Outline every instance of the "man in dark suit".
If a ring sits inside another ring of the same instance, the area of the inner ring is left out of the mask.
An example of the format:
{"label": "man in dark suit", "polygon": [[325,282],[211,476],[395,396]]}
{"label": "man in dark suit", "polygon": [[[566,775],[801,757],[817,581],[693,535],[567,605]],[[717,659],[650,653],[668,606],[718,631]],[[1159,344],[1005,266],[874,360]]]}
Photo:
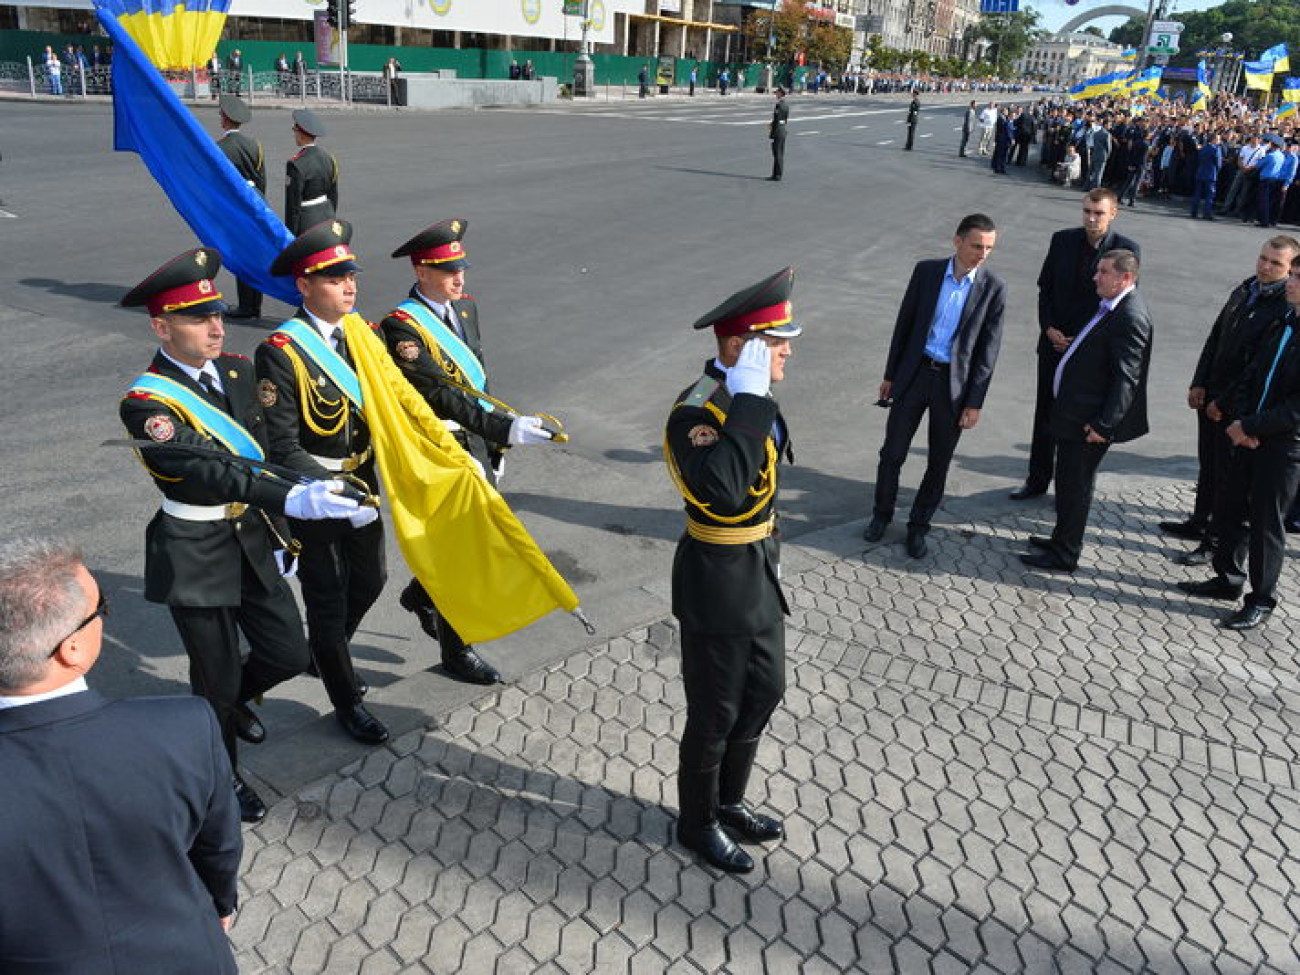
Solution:
{"label": "man in dark suit", "polygon": [[1233,289],[1207,336],[1188,391],[1187,404],[1197,415],[1197,443],[1198,471],[1194,509],[1185,521],[1160,521],[1159,528],[1167,534],[1200,542],[1196,549],[1175,559],[1182,565],[1208,564],[1214,547],[1212,521],[1232,453],[1225,433],[1226,421],[1209,417],[1207,407],[1221,398],[1246,369],[1267,332],[1286,310],[1286,286],[1291,262],[1300,252],[1300,240],[1280,235],[1265,242],[1257,258],[1256,273]]}
{"label": "man in dark suit", "polygon": [[999,352],[1006,287],[999,277],[982,266],[996,243],[996,226],[988,216],[973,213],[960,222],[954,238],[955,253],[951,258],[921,261],[915,266],[898,313],[879,393],[880,404],[891,407],[877,471],[873,513],[862,537],[869,542],[879,542],[894,514],[901,468],[923,415],[929,410],[928,465],[911,510],[906,544],[909,557],[924,557],[932,517],[941,502],[949,465],[962,431],[977,425]]}
{"label": "man in dark suit", "polygon": [[113,972],[231,975],[237,971],[226,935],[237,905],[237,878],[242,842],[230,767],[212,710],[193,696],[110,701],[88,688],[85,678],[100,654],[107,603],[76,551],[48,541],[17,539],[0,544],[0,775],[5,794],[0,825],[0,970],[9,975],[96,975]]}
{"label": "man in dark suit", "polygon": [[[271,460],[319,480],[346,473],[362,482],[373,496],[379,491],[369,427],[362,411],[359,382],[344,336],[343,319],[355,313],[357,263],[349,245],[353,229],[346,221],[328,220],[306,231],[277,256],[270,271],[274,276],[293,276],[303,305],[254,352]],[[366,613],[378,598],[386,580],[383,526],[378,519],[322,522],[291,520],[293,531],[302,544],[298,573],[306,612],[310,653],[342,727],[358,742],[377,745],[389,739],[387,728],[361,704],[365,689],[356,676],[348,646]]]}
{"label": "man in dark suit", "polygon": [[301,235],[308,229],[333,217],[338,209],[338,164],[334,157],[316,144],[317,138],[325,134],[324,123],[309,110],[300,109],[293,112],[293,134],[299,150],[287,163],[287,178],[285,202],[285,224],[295,236]]}
{"label": "man in dark suit", "polygon": [[[476,301],[464,291],[465,271],[470,267],[463,242],[468,221],[456,217],[430,226],[395,250],[392,257],[410,257],[417,280],[408,298],[381,321],[380,327],[394,361],[465,450],[477,461],[486,479],[495,486],[509,445],[551,443],[539,417],[514,415],[490,405],[474,394],[489,392],[481,345]],[[419,618],[423,630],[439,642],[442,665],[453,675],[477,684],[499,683],[501,675],[455,632],[414,577],[400,595],[400,604]]]}
{"label": "man in dark suit", "polygon": [[[223,354],[222,299],[213,281],[221,266],[220,256],[212,249],[195,249],[172,259],[122,298],[124,307],[147,306],[151,328],[161,344],[147,372],[137,379],[120,403],[120,418],[134,439],[158,445],[141,450],[142,461],[164,498],[146,533],[145,599],[167,605],[189,659],[192,691],[212,704],[232,768],[237,769],[236,735],[257,744],[266,734],[246,702],[305,670],[309,660],[297,604],[276,563],[275,549],[286,550],[286,530],[271,520],[287,513],[301,519],[373,517],[374,512],[361,513],[356,502],[332,493],[335,486],[321,480],[309,486],[290,483],[235,460],[262,461],[268,443],[252,365],[244,356]],[[236,771],[233,782],[244,822],[258,822],[266,815],[265,804]],[[240,632],[251,648],[246,662],[241,660]]]}
{"label": "man in dark suit", "polygon": [[789,114],[789,106],[786,100],[786,90],[779,86],[774,89],[776,99],[772,119],[769,126],[769,136],[773,158],[773,168],[769,180],[774,181],[781,181],[783,177],[784,154]]}
{"label": "man in dark suit", "polygon": [[[259,142],[243,133],[241,127],[251,119],[251,110],[238,96],[226,95],[219,99],[220,122],[223,133],[217,142],[218,147],[249,186],[260,195],[265,195],[267,181],[263,148]],[[227,311],[226,317],[232,319],[257,319],[261,317],[262,295],[258,290],[245,282],[237,279],[238,306]]]}
{"label": "man in dark suit", "polygon": [[791,339],[801,334],[790,303],[793,269],[787,268],[729,298],[694,324],[696,329],[713,328],[718,356],[706,363],[703,376],[679,395],[668,417],[665,439],[668,473],[685,501],[686,531],[678,543],[672,571],[672,609],[680,624],[687,717],[679,754],[677,839],[713,866],[733,873],[753,870],[753,860],[731,837],[756,844],[784,836],[782,822],[756,812],[743,800],[762,734],[783,693],[785,684],[783,616],[790,612],[779,580],[779,545],[775,530],[779,461],[790,456],[790,435],[769,386],[783,377]]}
{"label": "man in dark suit", "polygon": [[1032,536],[1029,541],[1036,551],[1020,556],[1027,566],[1053,571],[1074,572],[1077,566],[1092,500],[1097,468],[1111,444],[1133,440],[1148,432],[1146,393],[1152,338],[1152,324],[1142,296],[1136,290],[1139,268],[1138,256],[1127,250],[1112,250],[1101,256],[1095,276],[1100,303],[1092,318],[1083,326],[1061,358],[1054,377],[1052,431],[1056,439],[1056,523],[1050,537]]}
{"label": "man in dark suit", "polygon": [[1287,310],[1275,323],[1241,378],[1211,406],[1224,423],[1232,453],[1222,493],[1213,518],[1219,537],[1212,560],[1216,575],[1208,581],[1179,583],[1180,588],[1192,595],[1223,599],[1237,599],[1248,577],[1251,589],[1241,609],[1224,618],[1219,625],[1232,630],[1249,630],[1263,623],[1277,605],[1276,588],[1285,555],[1285,519],[1300,482],[1300,334],[1300,257],[1293,259],[1286,285]]}
{"label": "man in dark suit", "polygon": [[1053,235],[1038,278],[1038,320],[1040,335],[1037,347],[1037,389],[1030,448],[1029,469],[1025,484],[1010,495],[1011,500],[1018,501],[1045,495],[1052,479],[1055,444],[1051,429],[1053,379],[1062,354],[1083,325],[1095,314],[1099,301],[1094,280],[1100,255],[1115,249],[1129,250],[1140,257],[1139,245],[1110,229],[1118,208],[1117,197],[1108,188],[1089,190],[1083,197],[1083,226],[1058,231]]}

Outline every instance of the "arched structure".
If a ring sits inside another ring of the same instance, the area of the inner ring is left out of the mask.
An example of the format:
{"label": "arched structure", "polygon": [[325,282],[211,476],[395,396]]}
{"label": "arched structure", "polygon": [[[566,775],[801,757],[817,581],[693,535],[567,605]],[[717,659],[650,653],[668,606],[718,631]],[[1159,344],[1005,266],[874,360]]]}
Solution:
{"label": "arched structure", "polygon": [[1091,21],[1107,17],[1120,16],[1136,19],[1140,22],[1145,22],[1147,12],[1137,7],[1117,4],[1092,8],[1072,19],[1061,29],[1060,33],[1067,33],[1077,31]]}

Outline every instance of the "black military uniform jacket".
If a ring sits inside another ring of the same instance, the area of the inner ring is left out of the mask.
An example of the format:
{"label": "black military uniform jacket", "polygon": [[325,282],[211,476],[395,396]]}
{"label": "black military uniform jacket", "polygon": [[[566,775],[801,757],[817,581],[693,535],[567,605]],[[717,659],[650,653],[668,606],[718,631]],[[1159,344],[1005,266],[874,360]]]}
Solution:
{"label": "black military uniform jacket", "polygon": [[[448,383],[448,376],[463,384],[466,380],[449,357],[427,345],[419,328],[402,312],[394,311],[379,323],[388,348],[401,371],[426,400],[438,418],[458,423],[464,430],[453,433],[463,445],[477,455],[481,446],[485,454],[478,458],[482,463],[507,445],[512,418],[503,412],[485,410],[479,401]],[[476,302],[466,295],[451,304],[463,329],[463,341],[479,361],[483,362]],[[416,288],[411,288],[410,297],[428,306]],[[473,440],[487,441],[480,445]]]}
{"label": "black military uniform jacket", "polygon": [[[374,492],[378,488],[369,430],[362,413],[313,361],[284,334],[275,333],[257,347],[254,359],[259,380],[258,393],[265,416],[269,445],[269,459],[314,477],[326,479],[337,475],[322,465],[312,456],[336,459],[363,458],[353,473],[362,478]],[[304,370],[302,386],[308,390],[307,402],[300,401],[300,385],[294,362],[286,348],[291,348]],[[300,307],[293,316],[314,328],[311,317]]]}
{"label": "black military uniform jacket", "polygon": [[237,130],[228,130],[217,142],[218,147],[231,162],[243,178],[261,194],[265,194],[267,182],[263,149],[260,143]]}
{"label": "black military uniform jacket", "polygon": [[[1257,352],[1246,369],[1223,398],[1224,412],[1232,419],[1240,419],[1244,434],[1266,441],[1300,441],[1300,320],[1293,310],[1287,310],[1274,324],[1257,348]],[[1292,331],[1279,358],[1278,351],[1288,326]]]}
{"label": "black military uniform jacket", "polygon": [[[705,527],[742,528],[762,525],[775,516],[777,465],[781,454],[791,457],[789,438],[776,401],[745,393],[732,397],[726,389],[722,371],[710,360],[701,380],[680,394],[667,422],[665,445],[668,461],[689,496],[684,507],[688,518]],[[702,634],[743,635],[757,633],[777,625],[789,608],[779,582],[779,542],[776,534],[746,544],[713,544],[685,534],[679,541],[672,572],[672,608],[683,629]],[[785,443],[777,444],[775,430]]]}
{"label": "black military uniform jacket", "polygon": [[[280,515],[292,484],[213,457],[144,448],[141,457],[163,496],[183,504],[209,506],[241,501],[252,506],[233,520],[189,521],[159,510],[146,530],[145,598],[152,602],[189,607],[220,607],[241,605],[242,553],[264,589],[269,591],[279,583],[271,536],[262,510]],[[132,438],[195,444],[224,450],[220,443],[195,430],[183,417],[162,403],[138,393],[128,393],[120,403],[120,416]],[[252,363],[242,356],[223,355],[214,361],[233,417],[267,450],[267,429],[257,394]],[[204,387],[191,379],[160,351],[148,371],[164,376],[209,399]]]}
{"label": "black military uniform jacket", "polygon": [[1257,280],[1252,275],[1234,290],[1218,316],[1204,345],[1190,386],[1204,388],[1207,392],[1206,403],[1211,402],[1226,391],[1242,375],[1271,326],[1286,313],[1285,280],[1258,295],[1252,303],[1251,298]]}
{"label": "black military uniform jacket", "polygon": [[769,138],[773,140],[784,137],[789,115],[789,106],[785,98],[777,99],[774,107],[773,116],[769,126]]}
{"label": "black military uniform jacket", "polygon": [[331,154],[313,143],[301,148],[297,154],[288,161],[285,212],[285,224],[296,237],[311,226],[335,217],[338,203],[338,164]]}

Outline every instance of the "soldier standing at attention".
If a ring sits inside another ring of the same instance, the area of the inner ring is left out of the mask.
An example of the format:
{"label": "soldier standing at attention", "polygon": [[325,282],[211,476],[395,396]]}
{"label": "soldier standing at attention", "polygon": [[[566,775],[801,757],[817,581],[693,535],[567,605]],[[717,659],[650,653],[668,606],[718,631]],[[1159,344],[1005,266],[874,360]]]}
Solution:
{"label": "soldier standing at attention", "polygon": [[[224,94],[219,101],[220,122],[224,133],[217,141],[218,147],[249,186],[264,196],[266,188],[266,174],[263,148],[259,142],[243,133],[240,127],[251,119],[251,110],[238,96]],[[257,319],[261,317],[262,295],[257,289],[237,279],[238,306],[226,312],[225,317],[231,319]]]}
{"label": "soldier standing at attention", "polygon": [[773,170],[769,180],[774,181],[781,181],[783,174],[783,166],[787,124],[789,115],[789,106],[785,99],[786,95],[785,89],[779,86],[774,89],[776,99],[773,116],[769,128],[769,138],[771,142],[773,161]]}
{"label": "soldier standing at attention", "polygon": [[[382,320],[380,327],[394,361],[464,449],[477,461],[487,480],[494,485],[504,466],[504,450],[510,445],[552,442],[539,417],[511,415],[474,395],[473,391],[487,393],[488,384],[481,348],[477,304],[464,290],[465,272],[469,267],[462,239],[468,222],[459,218],[442,221],[427,228],[392,252],[394,258],[409,257],[417,280],[408,297]],[[402,607],[416,614],[424,631],[439,642],[443,667],[457,678],[482,685],[501,682],[500,672],[463,641],[438,610],[420,582],[413,578],[399,597]]]}
{"label": "soldier standing at attention", "polygon": [[803,331],[793,320],[790,299],[793,269],[788,268],[738,293],[695,323],[695,329],[714,328],[718,355],[706,363],[703,377],[680,394],[666,423],[665,456],[671,478],[685,500],[686,532],[678,542],[672,573],[672,609],[680,624],[687,719],[679,754],[677,839],[713,866],[733,873],[753,870],[753,859],[733,841],[766,842],[785,835],[781,821],[754,812],[743,800],[761,735],[784,692],[784,616],[789,610],[779,582],[779,545],[775,532],[778,461],[791,456],[790,437],[776,402],[769,394],[771,382],[782,380],[791,340]]}
{"label": "soldier standing at attention", "polygon": [[285,205],[285,223],[291,233],[298,237],[307,229],[335,217],[338,201],[338,166],[334,157],[316,144],[317,138],[325,134],[324,124],[309,110],[301,109],[293,112],[293,132],[299,151],[287,162],[287,179]]}
{"label": "soldier standing at attention", "polygon": [[915,134],[919,119],[920,108],[919,95],[914,92],[909,107],[906,121],[907,127],[907,139],[904,147],[906,151],[913,151]]}

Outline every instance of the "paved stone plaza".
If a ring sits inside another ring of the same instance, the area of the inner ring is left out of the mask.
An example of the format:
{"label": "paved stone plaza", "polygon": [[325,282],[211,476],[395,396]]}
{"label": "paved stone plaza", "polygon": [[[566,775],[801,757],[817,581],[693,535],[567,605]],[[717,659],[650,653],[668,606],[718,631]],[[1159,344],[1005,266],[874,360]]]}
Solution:
{"label": "paved stone plaza", "polygon": [[937,972],[1300,972],[1297,940],[1300,802],[1292,732],[1300,717],[1294,622],[1284,611],[1244,638],[1212,627],[1224,605],[1187,601],[1171,585],[1200,571],[1173,566],[1153,523],[1187,508],[1185,482],[1103,473],[1089,544],[1076,577],[1027,573],[1017,560],[1027,534],[1050,526],[1051,503],[1015,507],[995,499],[949,502],[927,561],[910,563],[893,537],[863,553],[857,522],[807,538],[787,553],[787,579],[795,608],[789,624],[788,693],[761,751],[751,798],[786,818],[788,840],[761,851],[754,874],[730,877],[702,867],[671,841],[677,739],[685,720],[675,624],[667,619],[571,656],[399,738],[276,805],[266,823],[248,832],[243,904],[233,934],[243,972],[262,972]]}

